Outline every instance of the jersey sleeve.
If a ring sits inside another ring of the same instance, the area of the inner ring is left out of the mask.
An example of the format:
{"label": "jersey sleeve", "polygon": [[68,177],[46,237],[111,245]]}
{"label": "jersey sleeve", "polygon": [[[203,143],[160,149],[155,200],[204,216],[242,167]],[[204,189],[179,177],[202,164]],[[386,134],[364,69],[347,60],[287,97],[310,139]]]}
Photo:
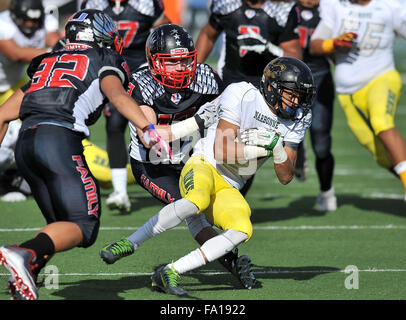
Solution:
{"label": "jersey sleeve", "polygon": [[114,51],[107,49],[102,49],[105,50],[102,59],[102,66],[99,71],[98,75],[101,81],[105,76],[110,75],[115,75],[119,77],[125,89],[128,85],[130,73],[129,72],[129,68],[127,63],[121,56],[121,55]]}
{"label": "jersey sleeve", "polygon": [[291,130],[290,129],[284,137],[284,142],[293,143],[293,144],[297,144],[304,140],[305,136],[306,130],[310,127],[312,119],[312,114],[311,109],[301,120],[296,122]]}
{"label": "jersey sleeve", "polygon": [[297,13],[294,6],[290,11],[287,20],[286,25],[282,32],[278,38],[278,44],[292,40],[299,39],[299,36],[297,32],[298,20]]}
{"label": "jersey sleeve", "polygon": [[46,16],[45,14],[44,24],[44,28],[45,26],[46,33],[55,32],[59,30],[59,24],[58,20],[55,16],[48,14]]}
{"label": "jersey sleeve", "polygon": [[128,87],[128,94],[135,100],[138,105],[144,105],[148,104],[144,101],[140,86],[138,84],[134,77],[132,76],[130,79],[130,81]]}
{"label": "jersey sleeve", "polygon": [[13,39],[16,29],[16,27],[12,25],[1,20],[0,21],[0,40],[8,40]]}
{"label": "jersey sleeve", "polygon": [[229,14],[238,9],[242,5],[242,1],[240,0],[235,0],[231,1],[227,0],[213,0],[210,6],[210,10],[209,23],[213,28],[220,32],[224,29],[222,22],[224,20],[223,17]]}
{"label": "jersey sleeve", "polygon": [[238,126],[240,126],[241,122],[241,106],[242,94],[240,88],[237,84],[232,84],[227,87],[219,97],[218,102],[218,110],[219,118]]}
{"label": "jersey sleeve", "polygon": [[406,38],[406,1],[404,0],[398,0],[400,1],[396,1],[396,3],[393,7],[393,13],[394,29],[396,33],[404,38]]}

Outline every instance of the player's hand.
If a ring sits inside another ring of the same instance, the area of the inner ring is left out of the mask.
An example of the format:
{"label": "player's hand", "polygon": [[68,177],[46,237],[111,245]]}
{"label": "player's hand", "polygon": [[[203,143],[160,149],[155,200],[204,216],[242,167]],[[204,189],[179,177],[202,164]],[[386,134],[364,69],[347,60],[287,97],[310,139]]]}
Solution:
{"label": "player's hand", "polygon": [[347,48],[351,48],[354,44],[358,36],[359,35],[353,32],[346,32],[348,33],[343,33],[343,34],[336,38],[334,38],[334,47],[337,48],[343,47]]}
{"label": "player's hand", "polygon": [[172,150],[168,142],[162,138],[156,130],[153,124],[150,124],[142,130],[143,132],[143,138],[146,143],[160,156],[163,157],[167,157],[172,158]]}
{"label": "player's hand", "polygon": [[199,109],[194,116],[195,119],[198,125],[200,130],[202,130],[209,127],[218,120],[218,107],[216,103],[212,102],[207,102],[207,103],[200,107]]}
{"label": "player's hand", "polygon": [[263,37],[259,34],[248,28],[248,33],[239,35],[237,38],[237,40],[240,50],[244,50],[251,51],[261,54],[267,50],[274,55],[279,57],[283,55],[283,51],[280,47],[275,45],[269,41],[268,41]]}
{"label": "player's hand", "polygon": [[258,146],[262,147],[269,151],[273,151],[274,148],[280,139],[282,141],[280,134],[273,130],[261,127],[257,128],[252,128],[244,130],[241,134],[241,141],[247,145],[251,145]]}

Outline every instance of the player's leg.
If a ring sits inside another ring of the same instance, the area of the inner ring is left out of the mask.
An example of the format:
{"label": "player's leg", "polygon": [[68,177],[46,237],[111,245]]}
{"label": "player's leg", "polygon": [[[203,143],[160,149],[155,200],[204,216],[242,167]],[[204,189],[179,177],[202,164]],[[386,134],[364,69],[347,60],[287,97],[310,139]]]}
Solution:
{"label": "player's leg", "polygon": [[401,78],[398,72],[393,70],[382,75],[373,81],[370,85],[368,97],[368,107],[371,121],[371,125],[376,135],[385,147],[377,150],[377,160],[380,164],[393,169],[402,181],[405,191],[406,189],[406,143],[400,132],[395,128],[395,117],[397,105],[400,97],[402,83]]}
{"label": "player's leg", "polygon": [[111,176],[113,188],[113,193],[109,195],[106,201],[107,206],[111,209],[118,209],[124,212],[129,212],[131,209],[131,204],[127,192],[127,172],[128,154],[125,137],[125,132],[128,124],[128,120],[120,114],[116,108],[110,103],[106,107],[105,113],[106,117],[107,149],[111,171]]}
{"label": "player's leg", "polygon": [[315,165],[320,187],[320,191],[317,197],[316,204],[316,210],[321,211],[335,211],[337,207],[337,201],[334,192],[334,188],[332,184],[334,167],[334,158],[331,152],[332,141],[331,132],[333,117],[334,87],[331,73],[324,73],[320,75],[315,74],[314,76],[317,88],[317,92],[315,102],[312,108],[312,124],[310,128],[310,136],[315,157]]}

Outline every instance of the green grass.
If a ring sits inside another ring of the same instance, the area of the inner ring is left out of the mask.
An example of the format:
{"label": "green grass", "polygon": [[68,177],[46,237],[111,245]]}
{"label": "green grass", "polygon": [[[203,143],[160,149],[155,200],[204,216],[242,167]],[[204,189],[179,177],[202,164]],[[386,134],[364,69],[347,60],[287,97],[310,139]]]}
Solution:
{"label": "green grass", "polygon": [[[314,167],[314,158],[307,136],[310,173],[306,182],[293,181],[285,187],[277,183],[271,162],[265,165],[258,174],[247,198],[252,207],[253,237],[249,242],[240,246],[240,254],[249,254],[254,264],[254,271],[261,284],[261,288],[250,290],[241,289],[238,282],[216,262],[182,276],[181,284],[193,296],[187,299],[220,300],[365,300],[397,300],[406,298],[406,222],[405,205],[402,200],[404,191],[400,181],[376,164],[367,151],[360,146],[347,127],[342,110],[336,102],[333,135],[333,151],[336,161],[334,181],[339,207],[336,212],[320,213],[314,210],[315,198],[318,192],[318,182]],[[133,300],[179,300],[178,298],[150,291],[150,277],[154,267],[178,258],[197,247],[184,224],[145,243],[135,254],[112,265],[105,265],[99,257],[98,251],[106,243],[130,234],[161,208],[161,204],[135,184],[129,187],[133,211],[127,215],[120,215],[104,206],[101,221],[102,226],[96,243],[88,249],[76,249],[56,255],[49,264],[58,267],[59,288],[43,288],[39,290],[40,300],[86,300],[90,299]],[[0,203],[0,244],[18,243],[33,236],[36,231],[28,228],[38,229],[44,225],[44,220],[34,200],[30,199],[23,203]],[[406,93],[405,89],[398,107],[397,126],[406,138]],[[355,265],[358,269],[359,288],[350,290],[345,287],[345,282],[350,273],[345,273],[345,267]],[[105,147],[104,118],[92,130],[91,140]],[[6,284],[7,274],[5,268],[0,268],[0,300],[7,300]],[[405,60],[398,59],[397,63],[401,72],[406,72]],[[103,203],[111,190],[102,190]],[[397,49],[404,51],[404,41]]]}

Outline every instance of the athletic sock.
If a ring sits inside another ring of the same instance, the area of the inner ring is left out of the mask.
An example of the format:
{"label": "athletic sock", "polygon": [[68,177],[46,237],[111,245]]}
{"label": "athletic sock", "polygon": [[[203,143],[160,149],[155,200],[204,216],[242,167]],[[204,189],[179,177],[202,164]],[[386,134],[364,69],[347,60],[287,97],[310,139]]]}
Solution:
{"label": "athletic sock", "polygon": [[127,193],[127,169],[125,168],[112,168],[111,171],[112,182],[114,190],[115,191],[121,193]]}
{"label": "athletic sock", "polygon": [[405,191],[406,189],[406,161],[403,161],[399,163],[394,167],[394,170],[401,180],[403,184]]}
{"label": "athletic sock", "polygon": [[55,247],[53,242],[51,238],[45,233],[39,233],[36,237],[20,244],[19,247],[29,249],[35,252],[36,258],[34,262],[37,265],[33,272],[36,276],[45,265],[50,258],[55,252]]}

